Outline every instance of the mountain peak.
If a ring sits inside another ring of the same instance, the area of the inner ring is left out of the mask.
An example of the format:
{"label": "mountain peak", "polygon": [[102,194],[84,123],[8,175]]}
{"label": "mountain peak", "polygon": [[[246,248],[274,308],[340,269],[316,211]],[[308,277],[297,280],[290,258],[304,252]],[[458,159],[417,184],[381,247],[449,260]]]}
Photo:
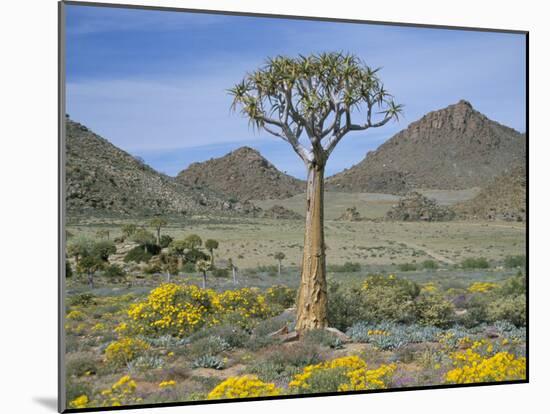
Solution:
{"label": "mountain peak", "polygon": [[375,151],[370,152],[363,161],[346,171],[329,178],[330,187],[344,191],[363,191],[384,192],[383,188],[395,193],[417,188],[448,189],[463,189],[482,186],[495,176],[514,165],[525,163],[526,144],[524,136],[518,132],[491,120],[477,110],[466,100],[461,100],[456,103],[428,113],[388,140]]}
{"label": "mountain peak", "polygon": [[177,181],[194,186],[210,188],[230,198],[235,198],[241,201],[264,199],[278,199],[287,198],[304,191],[305,187],[304,182],[279,171],[276,167],[261,155],[259,151],[244,145],[221,157],[191,164],[188,168],[181,171],[176,178]]}

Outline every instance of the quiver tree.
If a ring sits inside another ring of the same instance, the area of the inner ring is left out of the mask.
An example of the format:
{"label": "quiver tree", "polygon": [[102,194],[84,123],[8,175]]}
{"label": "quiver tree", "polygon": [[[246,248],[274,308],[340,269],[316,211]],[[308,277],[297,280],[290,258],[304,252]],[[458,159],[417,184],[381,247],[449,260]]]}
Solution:
{"label": "quiver tree", "polygon": [[206,288],[207,274],[207,270],[211,270],[212,266],[211,262],[208,260],[206,260],[201,259],[197,261],[195,265],[196,269],[197,272],[201,273],[203,278],[202,283],[202,288],[204,289]]}
{"label": "quiver tree", "polygon": [[280,56],[268,60],[265,66],[248,75],[229,92],[233,97],[232,109],[238,108],[254,128],[261,129],[287,142],[305,164],[307,171],[306,206],[306,217],[300,288],[297,306],[297,331],[327,327],[328,323],[325,251],[323,220],[324,169],[331,153],[344,136],[352,131],[362,131],[383,126],[391,120],[398,118],[401,108],[387,92],[378,76],[378,70],[367,66],[354,55],[338,53],[324,53],[322,54],[292,58]]}
{"label": "quiver tree", "polygon": [[280,252],[277,252],[274,256],[274,257],[278,262],[278,275],[280,278],[281,274],[282,260],[286,257],[284,253]]}
{"label": "quiver tree", "polygon": [[205,242],[205,247],[210,253],[210,260],[212,264],[212,267],[214,267],[214,250],[218,248],[219,247],[219,243],[217,240],[211,239],[207,239]]}
{"label": "quiver tree", "polygon": [[228,261],[228,268],[230,268],[232,272],[232,274],[233,284],[236,285],[237,283],[237,272],[238,268],[237,267],[234,263],[232,258],[229,258]]}
{"label": "quiver tree", "polygon": [[168,224],[167,220],[161,217],[154,217],[150,222],[151,227],[153,227],[156,233],[156,241],[158,245],[161,245],[161,229],[166,226]]}

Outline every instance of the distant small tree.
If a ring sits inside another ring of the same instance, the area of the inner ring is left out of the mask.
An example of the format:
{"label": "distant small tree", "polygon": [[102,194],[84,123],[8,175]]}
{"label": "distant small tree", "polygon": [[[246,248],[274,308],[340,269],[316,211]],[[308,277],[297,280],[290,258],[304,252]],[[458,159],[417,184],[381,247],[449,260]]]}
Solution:
{"label": "distant small tree", "polygon": [[274,257],[278,262],[278,275],[280,278],[281,274],[282,260],[286,257],[284,253],[280,252],[277,252],[274,256]]}
{"label": "distant small tree", "polygon": [[96,237],[100,239],[105,239],[109,240],[110,236],[110,231],[106,229],[101,229],[96,232]]}
{"label": "distant small tree", "polygon": [[171,283],[171,276],[178,273],[178,257],[172,254],[168,253],[161,253],[159,256],[159,260],[162,271],[167,274],[167,283]]}
{"label": "distant small tree", "polygon": [[188,236],[183,240],[187,243],[187,247],[190,249],[197,249],[201,247],[202,245],[202,240],[199,235],[194,234],[192,234]]}
{"label": "distant small tree", "polygon": [[104,261],[98,256],[92,254],[86,255],[81,258],[78,264],[79,273],[83,273],[87,274],[89,287],[92,289],[94,288],[94,274],[98,271],[103,269],[106,262]]}
{"label": "distant small tree", "polygon": [[91,255],[97,256],[104,262],[108,261],[109,256],[116,253],[116,248],[114,243],[110,241],[106,240],[95,242],[92,248]]}
{"label": "distant small tree", "polygon": [[185,260],[185,254],[188,249],[188,247],[187,243],[183,240],[174,240],[170,243],[169,248],[169,250],[171,254],[177,256],[175,257],[179,257],[182,263],[183,264]]}
{"label": "distant small tree", "polygon": [[162,234],[160,238],[160,246],[161,248],[165,248],[169,246],[172,241],[174,240],[173,237],[170,236],[166,234]]}
{"label": "distant small tree", "polygon": [[231,257],[228,260],[228,268],[230,268],[232,272],[233,283],[235,286],[238,282],[237,281],[237,272],[238,268],[237,267],[234,263]]}
{"label": "distant small tree", "polygon": [[218,248],[219,247],[219,243],[217,240],[211,239],[207,239],[205,243],[205,248],[210,252],[212,268],[214,265],[214,250]]}
{"label": "distant small tree", "polygon": [[93,247],[93,241],[90,239],[84,237],[80,237],[73,240],[67,247],[67,252],[68,256],[74,258],[76,264],[78,265],[80,258],[90,253]]}
{"label": "distant small tree", "polygon": [[126,225],[122,225],[121,230],[122,234],[125,239],[131,237],[137,230],[137,226],[134,224],[124,224]]}
{"label": "distant small tree", "polygon": [[150,221],[150,225],[155,229],[156,233],[157,240],[157,244],[160,245],[161,239],[161,229],[167,225],[168,224],[167,220],[161,217],[155,217]]}
{"label": "distant small tree", "polygon": [[186,239],[182,240],[175,240],[170,243],[169,248],[169,252],[175,256],[179,257],[182,265],[189,263],[196,264],[198,260],[210,260],[209,256],[200,250],[200,246],[202,245],[202,241],[199,236],[195,235],[189,235]]}
{"label": "distant small tree", "polygon": [[131,237],[132,241],[136,242],[138,244],[146,251],[147,251],[148,246],[151,245],[155,244],[155,236],[150,232],[144,229],[137,229]]}
{"label": "distant small tree", "polygon": [[206,288],[207,272],[207,271],[211,269],[211,262],[207,260],[198,260],[196,263],[196,270],[201,273],[203,277],[202,288],[204,289]]}

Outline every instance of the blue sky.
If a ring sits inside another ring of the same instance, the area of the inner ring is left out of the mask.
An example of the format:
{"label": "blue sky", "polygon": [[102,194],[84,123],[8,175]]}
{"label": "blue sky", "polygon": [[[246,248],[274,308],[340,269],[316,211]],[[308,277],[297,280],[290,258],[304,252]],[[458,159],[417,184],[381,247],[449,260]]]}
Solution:
{"label": "blue sky", "polygon": [[298,177],[304,178],[304,166],[286,143],[266,133],[251,131],[245,118],[229,110],[231,99],[225,92],[249,72],[260,66],[267,57],[281,54],[291,56],[326,51],[341,51],[355,53],[371,66],[382,67],[380,75],[386,87],[405,108],[402,121],[380,128],[347,135],[333,153],[326,168],[329,176],[362,160],[365,154],[426,113],[466,99],[490,118],[521,131],[525,132],[525,44],[523,35],[376,25],[307,21],[68,5],[67,10],[67,111],[73,119],[84,124],[119,147],[141,158],[158,170],[173,176],[191,163],[220,156],[243,145],[253,146],[280,169]]}

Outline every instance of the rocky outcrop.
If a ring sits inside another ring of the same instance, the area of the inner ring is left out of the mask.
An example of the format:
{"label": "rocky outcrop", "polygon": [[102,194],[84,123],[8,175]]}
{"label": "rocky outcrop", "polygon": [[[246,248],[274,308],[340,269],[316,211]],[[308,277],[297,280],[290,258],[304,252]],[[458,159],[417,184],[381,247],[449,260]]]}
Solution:
{"label": "rocky outcrop", "polygon": [[386,214],[386,219],[394,221],[448,221],[454,219],[455,215],[454,211],[446,207],[439,206],[435,200],[428,198],[417,192],[410,192],[399,200],[398,204],[394,205]]}

